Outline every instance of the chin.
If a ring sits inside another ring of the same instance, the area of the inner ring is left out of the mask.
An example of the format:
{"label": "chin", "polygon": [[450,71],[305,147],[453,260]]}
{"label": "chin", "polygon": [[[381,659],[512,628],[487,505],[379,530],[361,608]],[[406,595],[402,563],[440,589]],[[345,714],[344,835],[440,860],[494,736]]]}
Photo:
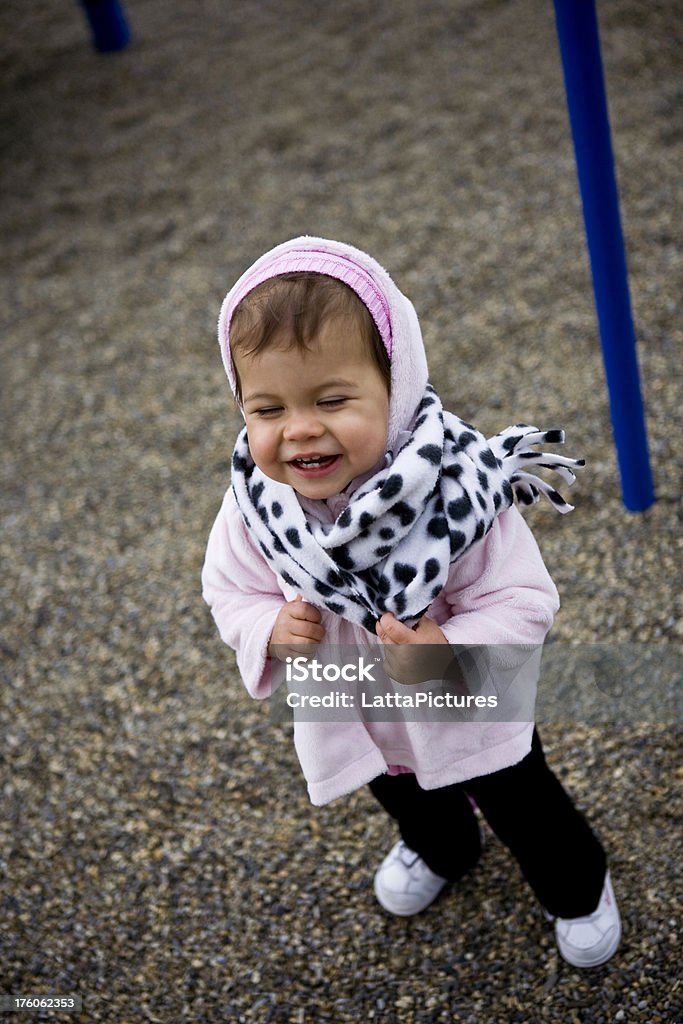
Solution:
{"label": "chin", "polygon": [[326,500],[339,493],[338,489],[327,488],[327,489],[304,488],[292,485],[293,488],[298,494],[311,500]]}

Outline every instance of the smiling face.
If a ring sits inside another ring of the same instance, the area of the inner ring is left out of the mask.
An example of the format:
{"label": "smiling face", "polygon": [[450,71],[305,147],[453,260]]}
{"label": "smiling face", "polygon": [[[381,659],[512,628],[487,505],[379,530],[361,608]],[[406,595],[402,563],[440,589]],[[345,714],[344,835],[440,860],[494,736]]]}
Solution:
{"label": "smiling face", "polygon": [[389,397],[387,385],[370,352],[356,317],[341,314],[330,318],[321,325],[314,341],[305,349],[293,347],[286,336],[256,354],[234,352],[233,356],[240,383],[250,449],[254,462],[267,477],[292,486],[300,495],[314,499],[325,499],[344,490],[352,480],[377,466],[384,456],[388,429]]}

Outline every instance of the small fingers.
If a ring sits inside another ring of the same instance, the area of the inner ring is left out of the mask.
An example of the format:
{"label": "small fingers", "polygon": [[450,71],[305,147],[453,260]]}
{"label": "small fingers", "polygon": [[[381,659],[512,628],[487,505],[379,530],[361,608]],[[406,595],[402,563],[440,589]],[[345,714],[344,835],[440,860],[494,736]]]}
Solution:
{"label": "small fingers", "polygon": [[394,643],[390,636],[387,632],[383,625],[380,619],[376,624],[375,630],[378,637],[382,643],[386,645],[390,645]]}
{"label": "small fingers", "polygon": [[296,643],[309,642],[320,643],[326,634],[323,626],[317,623],[302,620],[292,627],[292,640]]}
{"label": "small fingers", "polygon": [[399,622],[393,614],[386,612],[380,619],[376,628],[377,634],[383,643],[393,643],[397,644],[416,643],[415,632],[405,625]]}
{"label": "small fingers", "polygon": [[287,655],[296,656],[302,655],[310,657],[314,648],[324,639],[325,631],[322,626],[315,624],[302,622],[286,630],[282,636],[272,638],[269,647],[269,655],[276,657],[280,660],[285,660]]}
{"label": "small fingers", "polygon": [[288,607],[292,618],[301,621],[308,621],[314,623],[320,623],[322,618],[320,610],[313,605],[303,600],[299,594],[293,602],[290,602]]}

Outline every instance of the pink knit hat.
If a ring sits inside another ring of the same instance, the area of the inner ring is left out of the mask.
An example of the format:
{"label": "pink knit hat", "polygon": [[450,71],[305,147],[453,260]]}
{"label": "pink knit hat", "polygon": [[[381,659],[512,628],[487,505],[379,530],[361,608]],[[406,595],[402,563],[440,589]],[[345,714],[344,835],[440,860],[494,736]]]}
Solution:
{"label": "pink knit hat", "polygon": [[235,374],[230,351],[229,329],[233,313],[243,298],[265,281],[280,275],[296,272],[315,272],[337,279],[352,289],[368,309],[376,325],[389,358],[392,354],[392,329],[388,302],[381,288],[370,272],[348,256],[338,251],[328,251],[320,244],[324,241],[311,239],[312,245],[306,245],[306,239],[299,239],[302,244],[295,247],[279,246],[267,253],[246,271],[227,295],[222,307],[218,325],[219,340],[224,364],[231,386],[235,391]]}

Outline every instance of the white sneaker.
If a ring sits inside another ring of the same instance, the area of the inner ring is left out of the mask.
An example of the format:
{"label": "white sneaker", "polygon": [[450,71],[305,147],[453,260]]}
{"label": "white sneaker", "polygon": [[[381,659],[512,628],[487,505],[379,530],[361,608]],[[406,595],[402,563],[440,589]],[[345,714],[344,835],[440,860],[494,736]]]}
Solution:
{"label": "white sneaker", "polygon": [[577,967],[591,967],[603,964],[613,955],[619,944],[621,936],[621,925],[619,912],[615,899],[610,876],[608,870],[599,903],[595,911],[589,915],[570,919],[557,918],[555,922],[556,939],[561,954],[566,961]]}
{"label": "white sneaker", "polygon": [[374,890],[379,903],[390,913],[400,916],[409,916],[420,912],[430,905],[448,881],[430,870],[421,857],[407,846],[403,841],[399,841],[385,858],[376,872],[374,880]]}

